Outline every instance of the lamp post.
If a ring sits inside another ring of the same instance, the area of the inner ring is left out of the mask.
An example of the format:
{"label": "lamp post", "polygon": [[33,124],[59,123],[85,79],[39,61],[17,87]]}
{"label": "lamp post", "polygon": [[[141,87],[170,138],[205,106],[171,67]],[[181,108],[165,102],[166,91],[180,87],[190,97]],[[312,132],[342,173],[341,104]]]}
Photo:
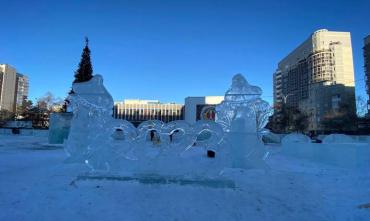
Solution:
{"label": "lamp post", "polygon": [[[286,116],[287,113],[286,103],[287,99],[290,95],[294,95],[291,93],[290,93],[286,95],[282,94],[283,99],[284,103],[283,102],[284,113],[283,113],[285,116],[286,117],[288,117],[287,122],[287,126],[290,127],[290,117],[291,116]],[[286,128],[283,129],[286,130]],[[290,113],[288,114],[290,115]]]}
{"label": "lamp post", "polygon": [[284,104],[286,104],[287,99],[290,95],[294,95],[291,93],[290,93],[286,95],[282,95],[284,100]]}

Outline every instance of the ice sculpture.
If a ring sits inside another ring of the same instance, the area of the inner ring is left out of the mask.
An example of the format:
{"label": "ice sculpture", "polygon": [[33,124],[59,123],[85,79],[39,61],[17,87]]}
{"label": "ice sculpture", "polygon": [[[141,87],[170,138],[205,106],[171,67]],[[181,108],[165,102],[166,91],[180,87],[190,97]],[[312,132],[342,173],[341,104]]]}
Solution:
{"label": "ice sculpture", "polygon": [[67,99],[69,101],[73,111],[73,116],[69,136],[65,146],[65,148],[69,157],[68,161],[75,162],[85,162],[86,158],[91,147],[90,145],[99,138],[106,139],[106,137],[102,138],[104,132],[107,133],[106,123],[111,120],[111,116],[113,104],[113,99],[103,85],[103,78],[99,75],[95,75],[90,81],[86,82],[73,84],[73,93],[71,93]]}
{"label": "ice sculpture", "polygon": [[195,133],[196,137],[194,137],[195,139],[195,144],[201,146],[206,147],[204,148],[209,149],[216,150],[219,145],[223,140],[223,138],[224,134],[221,126],[213,121],[200,120],[195,123],[194,128]]}
{"label": "ice sculpture", "polygon": [[118,125],[115,129],[114,133],[112,134],[112,138],[116,140],[124,140],[133,141],[138,135],[137,129],[134,126],[134,125],[126,120],[121,120],[123,121],[118,121]]}
{"label": "ice sculpture", "polygon": [[128,121],[112,118],[113,99],[103,84],[103,79],[99,74],[87,82],[73,84],[73,93],[68,97],[73,113],[70,133],[64,148],[69,156],[66,162],[76,162],[85,163],[95,172],[99,172],[143,174],[155,174],[177,176],[190,176],[194,177],[217,176],[223,168],[231,167],[240,168],[264,167],[263,160],[266,153],[261,142],[257,137],[258,114],[256,110],[260,110],[266,107],[266,102],[259,98],[262,92],[260,88],[249,85],[242,75],[236,75],[233,79],[232,87],[226,92],[225,101],[218,108],[217,122],[209,121],[199,121],[191,125],[182,120],[166,123],[156,120],[147,121],[142,123],[136,128]]}
{"label": "ice sculpture", "polygon": [[230,131],[231,124],[233,120],[237,118],[249,119],[245,121],[245,128],[248,132],[252,133],[256,133],[263,129],[267,122],[267,118],[269,113],[271,109],[268,103],[260,98],[262,91],[259,87],[250,85],[247,81],[241,74],[236,74],[232,80],[232,84],[230,89],[226,91],[224,100],[221,104],[216,106],[216,122],[222,125],[225,131],[228,132]]}
{"label": "ice sculpture", "polygon": [[233,77],[231,88],[226,91],[224,100],[221,104],[216,106],[216,122],[223,126],[225,132],[228,132],[227,139],[231,146],[230,151],[230,155],[232,159],[232,167],[239,168],[250,168],[261,167],[268,168],[264,162],[265,157],[267,157],[268,153],[265,149],[261,139],[258,135],[259,131],[264,127],[267,122],[263,121],[262,115],[267,115],[269,108],[269,104],[260,98],[262,91],[259,87],[250,85],[247,81],[241,74],[238,74]]}

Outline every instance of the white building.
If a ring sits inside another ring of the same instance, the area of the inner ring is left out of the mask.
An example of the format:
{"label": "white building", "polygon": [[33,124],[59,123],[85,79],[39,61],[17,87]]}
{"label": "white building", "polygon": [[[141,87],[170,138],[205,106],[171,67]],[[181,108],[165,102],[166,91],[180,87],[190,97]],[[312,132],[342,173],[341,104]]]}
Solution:
{"label": "white building", "polygon": [[220,103],[224,100],[224,96],[204,96],[202,97],[189,97],[185,98],[185,121],[191,124],[195,123],[198,120],[214,120],[215,118],[215,106]]}
{"label": "white building", "polygon": [[16,69],[7,64],[0,64],[0,110],[7,110],[13,112],[15,111],[16,103],[15,105],[16,93]]}
{"label": "white building", "polygon": [[115,102],[114,107],[114,117],[120,119],[124,119],[131,122],[135,125],[137,125],[144,121],[151,120],[160,120],[166,122],[177,120],[183,120],[183,109],[184,105],[180,104],[172,103],[161,103],[157,100],[149,100],[129,99],[122,102]]}
{"label": "white building", "polygon": [[307,113],[309,117],[309,130],[316,130],[320,129],[320,122],[328,111],[338,108],[338,104],[345,104],[355,111],[355,100],[354,87],[355,87],[351,37],[349,32],[336,32],[323,29],[315,32],[305,41],[287,56],[279,62],[278,67],[273,77],[274,105],[279,116],[279,107],[285,104],[287,108],[298,108]]}

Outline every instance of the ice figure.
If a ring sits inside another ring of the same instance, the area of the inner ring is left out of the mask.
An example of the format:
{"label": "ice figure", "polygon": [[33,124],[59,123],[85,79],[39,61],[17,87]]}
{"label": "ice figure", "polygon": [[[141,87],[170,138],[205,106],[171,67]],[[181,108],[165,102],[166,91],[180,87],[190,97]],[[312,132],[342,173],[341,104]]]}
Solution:
{"label": "ice figure", "polygon": [[270,107],[268,103],[260,98],[262,91],[259,87],[250,85],[247,81],[241,74],[238,74],[233,77],[232,82],[231,88],[226,91],[224,101],[220,104],[216,106],[216,122],[222,125],[225,131],[228,132],[230,131],[231,124],[234,119],[241,118],[250,119],[245,121],[245,128],[248,132],[253,133],[259,132],[266,125]]}
{"label": "ice figure", "polygon": [[[90,147],[89,146],[92,140],[95,140],[103,134],[106,129],[104,126],[111,116],[113,104],[113,100],[111,96],[107,91],[103,85],[103,78],[99,75],[95,75],[91,80],[86,82],[73,84],[73,93],[70,94],[68,98],[73,111],[73,116],[69,136],[64,148],[69,156],[68,161],[75,162],[85,162]],[[94,134],[90,132],[94,130]]]}
{"label": "ice figure", "polygon": [[65,149],[69,157],[66,162],[76,162],[85,163],[93,169],[104,170],[108,170],[112,166],[112,162],[115,157],[120,155],[121,150],[124,145],[120,145],[120,149],[115,145],[119,136],[117,129],[122,130],[123,135],[121,139],[131,139],[130,137],[135,136],[135,130],[131,123],[117,120],[112,117],[113,99],[104,86],[102,76],[96,74],[91,80],[86,82],[73,84],[73,91],[68,98],[73,112],[73,116],[70,131],[67,142],[65,144]]}
{"label": "ice figure", "polygon": [[259,136],[258,135],[259,131],[265,126],[266,122],[262,120],[261,115],[266,114],[270,107],[268,103],[260,98],[262,91],[259,87],[250,85],[247,81],[241,74],[238,74],[233,77],[231,88],[226,91],[224,101],[220,104],[216,106],[216,122],[222,125],[225,132],[227,132],[227,140],[231,146],[230,151],[230,155],[232,159],[232,167],[237,168],[265,168],[267,167],[263,159],[268,155]]}
{"label": "ice figure", "polygon": [[73,84],[73,93],[68,97],[73,111],[73,116],[70,134],[65,145],[65,149],[69,156],[66,162],[80,162],[85,163],[93,170],[108,171],[112,169],[130,149],[128,142],[134,140],[137,135],[136,130],[132,124],[126,121],[121,120],[117,120],[112,117],[113,99],[104,86],[102,77],[96,74],[91,80],[86,82]]}

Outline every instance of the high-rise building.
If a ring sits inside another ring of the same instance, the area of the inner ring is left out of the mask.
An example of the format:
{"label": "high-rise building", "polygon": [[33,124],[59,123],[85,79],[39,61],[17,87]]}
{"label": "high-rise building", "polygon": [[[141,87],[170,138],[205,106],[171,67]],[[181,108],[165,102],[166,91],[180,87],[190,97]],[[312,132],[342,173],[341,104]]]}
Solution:
{"label": "high-rise building", "polygon": [[113,114],[115,118],[124,119],[131,122],[135,125],[137,125],[144,121],[151,120],[160,120],[164,122],[167,122],[176,120],[180,120],[184,119],[184,114],[183,110],[185,106],[181,104],[169,103],[161,103],[157,100],[125,100],[122,102],[115,102],[114,106],[114,110]]}
{"label": "high-rise building", "polygon": [[28,94],[29,86],[28,77],[22,74],[18,73],[15,68],[7,64],[0,64],[0,110],[7,110],[15,113],[17,106],[22,105],[23,99],[27,98]]}
{"label": "high-rise building", "polygon": [[350,112],[355,112],[355,99],[354,88],[355,84],[351,40],[350,32],[336,32],[323,29],[315,32],[305,41],[282,60],[279,62],[278,67],[273,76],[273,84],[275,113],[278,118],[283,105],[288,108],[295,108],[299,109],[307,114],[309,118],[309,122],[308,129],[312,131],[322,130],[321,121],[325,115],[331,110],[338,109],[340,105],[347,105]]}
{"label": "high-rise building", "polygon": [[364,45],[363,49],[364,57],[365,78],[366,82],[366,89],[368,96],[367,108],[368,110],[368,115],[370,118],[370,35],[368,35],[364,40]]}
{"label": "high-rise building", "polygon": [[17,107],[22,105],[23,100],[27,99],[28,98],[29,84],[28,77],[25,75],[18,73],[16,75],[16,105]]}
{"label": "high-rise building", "polygon": [[13,112],[15,111],[16,87],[16,69],[7,64],[0,64],[0,110],[7,110]]}

